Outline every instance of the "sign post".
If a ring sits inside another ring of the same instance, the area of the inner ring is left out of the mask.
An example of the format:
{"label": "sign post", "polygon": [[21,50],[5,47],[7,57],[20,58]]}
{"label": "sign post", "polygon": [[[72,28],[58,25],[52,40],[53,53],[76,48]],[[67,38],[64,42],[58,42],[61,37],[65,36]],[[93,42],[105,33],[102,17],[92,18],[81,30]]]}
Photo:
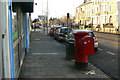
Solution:
{"label": "sign post", "polygon": [[[39,19],[44,21],[44,23],[45,24],[41,23],[46,26],[44,27],[47,28],[47,34],[48,32],[48,24],[47,26],[48,22],[48,16],[46,15],[39,15],[38,17]],[[46,25],[46,23],[47,23],[47,24]]]}

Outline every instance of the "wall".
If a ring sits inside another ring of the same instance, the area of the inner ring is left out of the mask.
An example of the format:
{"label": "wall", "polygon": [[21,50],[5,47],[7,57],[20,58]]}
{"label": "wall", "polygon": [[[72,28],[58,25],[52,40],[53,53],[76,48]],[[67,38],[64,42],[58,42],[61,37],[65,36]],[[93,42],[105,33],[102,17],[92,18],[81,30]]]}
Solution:
{"label": "wall", "polygon": [[[0,80],[1,80],[2,76],[2,24],[1,20],[2,14],[0,14]],[[0,12],[2,12],[2,2],[0,2]]]}
{"label": "wall", "polygon": [[[8,8],[8,4],[7,0],[5,1],[7,2],[2,2],[1,0],[0,5],[1,5],[0,8],[0,15],[1,13],[0,18],[0,38],[1,36],[0,41],[0,59],[3,59],[1,60],[0,61],[0,74],[1,72],[0,79],[1,77],[4,78],[2,77],[6,78],[10,78],[11,76],[11,71],[10,62],[10,58],[9,43],[9,23],[8,19],[9,21],[8,14],[8,10],[9,12]],[[2,37],[2,33],[3,34],[5,35],[3,39]]]}
{"label": "wall", "polygon": [[120,32],[120,0],[118,4],[119,5],[118,14],[118,20],[119,30]]}

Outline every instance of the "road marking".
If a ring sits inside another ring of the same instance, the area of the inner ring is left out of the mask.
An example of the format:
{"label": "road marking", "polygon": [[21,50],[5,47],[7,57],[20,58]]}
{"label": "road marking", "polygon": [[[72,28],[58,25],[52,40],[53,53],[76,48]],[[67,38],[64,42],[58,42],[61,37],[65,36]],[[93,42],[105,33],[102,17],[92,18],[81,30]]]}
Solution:
{"label": "road marking", "polygon": [[31,55],[36,55],[47,54],[60,54],[58,53],[34,53]]}
{"label": "road marking", "polygon": [[70,61],[75,62],[75,60],[73,59]]}
{"label": "road marking", "polygon": [[102,50],[104,49],[98,48],[98,50]]}
{"label": "road marking", "polygon": [[35,39],[37,41],[41,39]]}
{"label": "road marking", "polygon": [[107,51],[107,53],[111,54],[112,55],[116,55],[114,53]]}

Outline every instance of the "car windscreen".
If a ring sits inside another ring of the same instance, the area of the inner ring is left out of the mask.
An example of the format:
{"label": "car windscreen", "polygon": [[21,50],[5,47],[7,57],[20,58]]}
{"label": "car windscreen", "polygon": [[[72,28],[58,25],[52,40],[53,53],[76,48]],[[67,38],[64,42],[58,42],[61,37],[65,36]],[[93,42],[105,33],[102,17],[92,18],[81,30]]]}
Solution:
{"label": "car windscreen", "polygon": [[93,32],[89,32],[88,36],[92,37],[96,37],[95,36]]}
{"label": "car windscreen", "polygon": [[[67,34],[68,30],[68,28],[64,28],[66,29],[61,29],[61,33],[63,33]],[[69,27],[69,34],[72,30],[71,27],[70,29]]]}
{"label": "car windscreen", "polygon": [[56,30],[60,28],[61,27],[55,27],[57,28],[53,28],[53,30]]}
{"label": "car windscreen", "polygon": [[52,30],[55,30],[55,28],[52,28]]}
{"label": "car windscreen", "polygon": [[52,30],[56,30],[55,26],[54,28],[53,26]]}
{"label": "car windscreen", "polygon": [[63,29],[61,29],[60,33],[65,33],[65,30]]}
{"label": "car windscreen", "polygon": [[74,34],[72,32],[69,34],[69,38],[74,39]]}

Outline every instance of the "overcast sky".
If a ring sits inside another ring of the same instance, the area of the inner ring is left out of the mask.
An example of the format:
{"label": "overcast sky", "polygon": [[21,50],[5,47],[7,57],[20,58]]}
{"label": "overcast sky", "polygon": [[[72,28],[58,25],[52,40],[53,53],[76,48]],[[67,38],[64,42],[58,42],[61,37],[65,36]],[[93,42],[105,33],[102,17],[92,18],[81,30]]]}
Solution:
{"label": "overcast sky", "polygon": [[[68,12],[73,16],[75,16],[75,11],[77,6],[79,6],[82,2],[83,4],[83,0],[48,0],[48,12],[49,16],[48,14],[49,18],[51,17],[55,17],[60,18],[63,16],[66,16]],[[47,10],[47,0],[34,0],[34,3],[37,3],[37,5],[34,5],[34,12],[32,14],[32,19],[38,18],[38,15],[42,15],[42,7],[43,9],[43,14],[44,16]]]}
{"label": "overcast sky", "polygon": [[[49,16],[48,14],[49,18],[52,17],[61,18],[62,16],[66,16],[68,12],[73,16],[75,16],[76,7],[77,7],[81,4],[82,4],[84,0],[48,0],[48,10]],[[43,14],[44,16],[47,10],[47,0],[34,0],[34,11],[32,14],[32,19],[38,18],[38,15],[42,15],[42,8],[43,10]],[[120,0],[116,0],[116,1],[120,1]],[[37,4],[36,6],[35,4],[36,2]]]}

